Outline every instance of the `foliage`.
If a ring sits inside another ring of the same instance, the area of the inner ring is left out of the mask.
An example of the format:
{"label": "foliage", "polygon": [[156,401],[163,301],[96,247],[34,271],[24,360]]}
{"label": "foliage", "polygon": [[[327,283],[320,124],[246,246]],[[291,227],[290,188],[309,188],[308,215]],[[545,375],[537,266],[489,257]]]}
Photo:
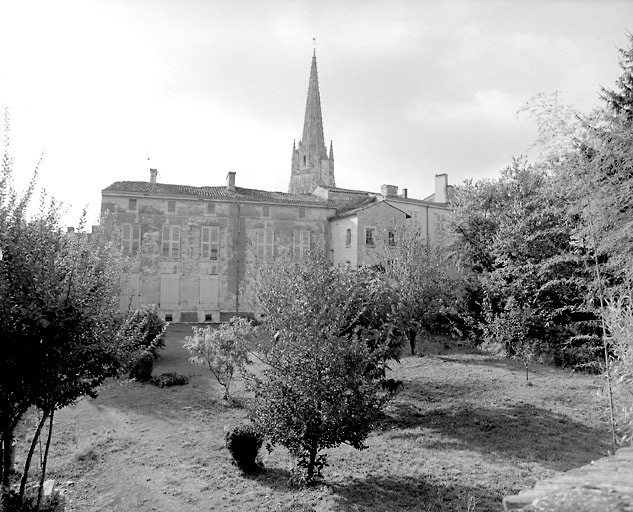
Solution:
{"label": "foliage", "polygon": [[137,380],[139,382],[150,382],[154,363],[154,358],[150,352],[143,351],[138,353],[137,354],[131,364],[129,374],[130,378]]}
{"label": "foliage", "polygon": [[173,372],[167,372],[163,373],[157,377],[150,379],[150,383],[156,386],[161,388],[166,387],[187,385],[190,379],[188,376]]}
{"label": "foliage", "polygon": [[264,440],[251,423],[238,426],[227,431],[225,436],[226,446],[239,468],[246,474],[253,474],[259,472],[261,468],[257,461],[258,456]]}
{"label": "foliage", "polygon": [[449,258],[447,253],[439,247],[429,247],[427,241],[416,228],[400,227],[391,230],[392,238],[388,244],[379,244],[374,261],[382,271],[382,288],[391,290],[392,319],[398,330],[404,334],[410,345],[412,356],[415,351],[416,337],[421,330],[431,333],[442,333],[463,336],[469,322],[466,310],[466,296],[465,281]]}
{"label": "foliage", "polygon": [[392,351],[390,334],[393,327],[387,323],[364,328],[357,321],[366,313],[383,309],[370,302],[374,296],[375,275],[362,269],[332,268],[325,258],[313,254],[308,262],[293,263],[280,259],[260,266],[258,278],[258,299],[264,314],[262,329],[269,337],[270,343],[259,345],[263,361],[268,365],[261,375],[250,377],[255,393],[255,401],[251,414],[258,431],[273,444],[282,444],[296,457],[308,483],[319,476],[327,460],[321,451],[345,443],[359,449],[365,449],[364,441],[381,415],[382,408],[388,398],[381,390],[376,371]]}
{"label": "foliage", "polygon": [[625,49],[619,49],[619,65],[623,72],[616,82],[616,90],[608,89],[603,87],[601,97],[606,103],[608,108],[617,116],[622,118],[627,122],[633,122],[633,34],[628,33],[629,47]]}
{"label": "foliage", "polygon": [[66,510],[65,505],[66,501],[64,497],[57,493],[55,493],[50,497],[43,501],[38,506],[38,498],[37,494],[27,493],[23,498],[16,491],[11,491],[9,495],[6,499],[5,503],[0,503],[0,509],[4,512],[63,512]]}
{"label": "foliage", "polygon": [[[102,244],[98,231],[94,236],[85,232],[83,219],[76,233],[66,233],[60,226],[60,205],[42,195],[35,213],[31,214],[37,170],[26,192],[19,194],[13,186],[13,160],[10,153],[8,118],[5,114],[5,147],[0,174],[0,246],[4,255],[0,265],[0,337],[3,342],[3,356],[0,360],[0,423],[2,462],[0,469],[3,496],[8,495],[13,431],[27,409],[33,405],[43,411],[42,421],[31,443],[33,449],[44,422],[52,417],[55,410],[72,403],[82,396],[95,396],[98,384],[118,371],[118,362],[113,344],[119,330],[118,307],[119,275],[122,270],[120,256],[112,245]],[[20,493],[23,497],[32,449],[24,467]],[[41,473],[44,478],[47,456],[46,451]]]}
{"label": "foliage", "polygon": [[224,399],[228,400],[230,396],[230,388],[236,370],[241,371],[250,363],[248,356],[248,347],[247,342],[254,336],[254,329],[249,320],[243,318],[233,317],[229,321],[216,328],[212,326],[201,327],[193,327],[194,335],[186,338],[184,347],[191,355],[190,362],[208,367],[218,382],[224,389]]}
{"label": "foliage", "polygon": [[154,305],[149,306],[144,306],[128,313],[122,326],[119,336],[122,341],[121,347],[123,351],[133,354],[140,351],[148,351],[154,358],[158,358],[158,351],[164,348],[165,344],[165,335],[167,324],[159,315],[157,307]]}
{"label": "foliage", "polygon": [[560,355],[562,339],[579,334],[574,324],[577,318],[589,316],[584,298],[588,283],[585,261],[578,253],[572,234],[572,224],[565,197],[558,195],[554,180],[544,165],[530,165],[523,159],[517,159],[501,173],[500,179],[494,181],[468,182],[458,190],[452,221],[455,236],[454,251],[461,264],[478,283],[480,302],[472,312],[479,317],[483,339],[491,343],[500,343],[505,346],[507,355],[523,354],[522,359],[526,362],[534,356],[545,357],[556,360]]}

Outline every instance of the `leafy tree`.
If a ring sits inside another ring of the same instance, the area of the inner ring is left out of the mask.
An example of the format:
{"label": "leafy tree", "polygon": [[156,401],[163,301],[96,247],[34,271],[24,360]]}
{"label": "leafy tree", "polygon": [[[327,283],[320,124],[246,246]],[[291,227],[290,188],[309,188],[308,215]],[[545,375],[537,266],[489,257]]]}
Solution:
{"label": "leafy tree", "polygon": [[252,418],[259,432],[270,440],[272,445],[280,444],[288,448],[305,471],[304,476],[308,482],[319,476],[326,460],[323,450],[346,443],[358,449],[365,449],[364,442],[381,415],[382,408],[388,397],[383,392],[374,371],[391,351],[388,324],[364,329],[357,320],[374,307],[371,302],[372,273],[346,268],[332,268],[324,258],[313,254],[308,262],[294,263],[281,259],[262,265],[258,273],[258,300],[264,316],[262,330],[268,334],[270,342],[260,344],[260,351],[267,368],[262,373],[251,377],[255,395]]}
{"label": "leafy tree", "polygon": [[606,103],[608,108],[614,112],[618,117],[622,117],[627,122],[633,122],[633,34],[628,33],[629,47],[625,49],[619,49],[620,58],[619,63],[622,73],[616,82],[616,90],[601,87],[601,97]]}
{"label": "leafy tree", "polygon": [[230,388],[236,370],[243,371],[247,365],[251,363],[248,356],[248,347],[247,342],[253,338],[254,328],[247,319],[235,317],[228,322],[222,324],[218,327],[208,326],[203,328],[193,327],[194,335],[186,338],[184,347],[191,355],[190,362],[208,367],[224,390],[224,400],[230,400]]}
{"label": "leafy tree", "polygon": [[12,183],[13,161],[10,155],[8,135],[8,114],[5,113],[5,146],[0,177],[0,244],[3,255],[0,265],[0,336],[4,354],[0,361],[0,426],[2,461],[0,472],[2,488],[0,500],[6,501],[10,492],[12,463],[11,456],[14,430],[28,408],[34,405],[43,412],[29,449],[20,486],[20,494],[23,498],[33,451],[44,426],[48,420],[48,434],[41,472],[40,490],[43,482],[55,411],[86,395],[95,396],[97,387],[106,378],[116,373],[118,365],[113,344],[119,330],[118,293],[120,261],[112,246],[102,246],[99,239],[83,232],[83,222],[76,234],[65,233],[60,226],[60,205],[42,195],[36,214],[29,216],[27,212],[32,202],[36,172],[26,193],[18,194]]}
{"label": "leafy tree", "polygon": [[446,252],[438,247],[429,247],[425,237],[421,237],[417,229],[405,226],[391,230],[392,238],[386,243],[379,243],[374,260],[382,272],[383,288],[392,290],[390,296],[393,322],[408,341],[412,356],[415,352],[416,338],[421,331],[464,335],[466,290],[465,280]]}

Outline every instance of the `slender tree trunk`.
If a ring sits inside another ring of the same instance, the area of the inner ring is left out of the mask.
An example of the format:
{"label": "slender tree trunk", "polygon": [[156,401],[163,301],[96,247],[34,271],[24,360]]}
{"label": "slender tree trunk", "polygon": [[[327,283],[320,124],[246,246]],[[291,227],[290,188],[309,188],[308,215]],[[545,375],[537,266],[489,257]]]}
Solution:
{"label": "slender tree trunk", "polygon": [[611,440],[611,455],[615,454],[616,444],[616,425],[612,389],[612,385],[610,367],[610,359],[609,355],[604,310],[604,296],[602,280],[598,259],[596,247],[594,241],[594,258],[596,275],[598,280],[598,285],[601,317],[602,337],[605,360],[605,374],[607,385],[607,392],[609,405]]}
{"label": "slender tree trunk", "polygon": [[307,470],[307,480],[310,484],[311,483],[314,477],[314,472],[317,453],[317,449],[313,446],[310,450],[309,455],[309,460]]}
{"label": "slender tree trunk", "polygon": [[52,435],[53,424],[54,414],[55,409],[54,408],[50,411],[49,422],[49,427],[47,441],[41,471],[40,482],[37,503],[36,508],[38,511],[43,493],[43,489],[46,473],[46,468]]}
{"label": "slender tree trunk", "polygon": [[3,433],[0,442],[2,446],[2,470],[1,487],[0,498],[3,502],[8,497],[10,489],[11,479],[11,472],[13,465],[13,456],[12,452],[13,436],[13,427],[7,427]]}
{"label": "slender tree trunk", "polygon": [[20,499],[23,499],[24,495],[33,454],[38,441],[40,437],[41,431],[47,419],[47,415],[43,414],[42,418],[40,420],[37,428],[32,440],[26,460],[24,466],[23,474],[21,480],[19,494],[20,492]]}

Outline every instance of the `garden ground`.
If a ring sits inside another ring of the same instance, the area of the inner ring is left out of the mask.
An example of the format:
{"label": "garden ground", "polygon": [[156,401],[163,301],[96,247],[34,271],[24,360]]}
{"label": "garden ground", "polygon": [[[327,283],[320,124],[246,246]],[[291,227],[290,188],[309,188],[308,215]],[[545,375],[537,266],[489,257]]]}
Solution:
{"label": "garden ground", "polygon": [[[115,379],[102,386],[97,400],[86,398],[56,414],[49,476],[66,495],[68,511],[150,512],[249,511],[499,511],[502,497],[534,484],[536,480],[587,463],[606,454],[608,437],[601,417],[602,405],[598,400],[599,377],[535,365],[527,386],[522,363],[435,343],[423,343],[423,357],[407,357],[393,367],[394,377],[403,380],[404,388],[387,408],[387,417],[367,441],[368,449],[360,452],[346,446],[329,451],[324,485],[300,489],[291,484],[293,461],[282,447],[269,454],[263,449],[264,473],[251,479],[240,475],[223,443],[226,429],[246,420],[247,409],[222,401],[222,390],[207,369],[189,364],[182,342],[191,332],[191,326],[173,325],[169,328],[166,348],[155,365],[154,374],[173,371],[192,376],[188,386],[163,388]],[[250,398],[240,380],[232,393],[243,403]]]}

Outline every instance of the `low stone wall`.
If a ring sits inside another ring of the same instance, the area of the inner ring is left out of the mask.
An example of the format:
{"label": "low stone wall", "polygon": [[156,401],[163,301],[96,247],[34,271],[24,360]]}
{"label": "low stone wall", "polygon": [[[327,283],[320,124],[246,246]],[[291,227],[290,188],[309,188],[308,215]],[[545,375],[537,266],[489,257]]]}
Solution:
{"label": "low stone wall", "polygon": [[633,447],[619,449],[614,456],[604,458],[587,465],[560,474],[552,478],[540,481],[531,489],[521,491],[516,495],[503,498],[504,511],[544,512],[633,512]]}

